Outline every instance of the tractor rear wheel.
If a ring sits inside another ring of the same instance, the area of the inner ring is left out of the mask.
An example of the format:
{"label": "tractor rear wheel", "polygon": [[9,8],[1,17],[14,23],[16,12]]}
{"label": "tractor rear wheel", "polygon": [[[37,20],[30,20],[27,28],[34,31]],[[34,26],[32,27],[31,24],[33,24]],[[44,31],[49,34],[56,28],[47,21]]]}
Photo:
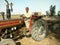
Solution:
{"label": "tractor rear wheel", "polygon": [[43,40],[47,35],[47,28],[48,30],[47,22],[45,20],[41,19],[37,20],[33,25],[32,28],[31,35],[34,40],[39,41]]}

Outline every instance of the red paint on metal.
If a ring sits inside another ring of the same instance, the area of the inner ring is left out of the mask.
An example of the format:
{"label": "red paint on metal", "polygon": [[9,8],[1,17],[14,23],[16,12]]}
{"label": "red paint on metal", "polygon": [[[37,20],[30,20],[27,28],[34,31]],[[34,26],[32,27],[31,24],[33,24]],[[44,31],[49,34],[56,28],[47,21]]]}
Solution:
{"label": "red paint on metal", "polygon": [[33,16],[35,15],[32,15],[30,19],[29,30],[30,34],[31,33],[33,22]]}
{"label": "red paint on metal", "polygon": [[9,20],[11,21],[8,20],[6,21],[1,21],[0,24],[0,28],[3,27],[7,27],[17,25],[22,23],[24,21],[22,20]]}

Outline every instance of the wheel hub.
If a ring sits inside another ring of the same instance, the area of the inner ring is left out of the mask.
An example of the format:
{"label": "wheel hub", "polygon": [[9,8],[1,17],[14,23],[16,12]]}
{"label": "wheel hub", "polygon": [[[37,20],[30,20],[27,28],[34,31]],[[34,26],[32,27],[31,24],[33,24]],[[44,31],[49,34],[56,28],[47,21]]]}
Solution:
{"label": "wheel hub", "polygon": [[44,27],[42,25],[39,29],[38,33],[41,35],[44,33]]}

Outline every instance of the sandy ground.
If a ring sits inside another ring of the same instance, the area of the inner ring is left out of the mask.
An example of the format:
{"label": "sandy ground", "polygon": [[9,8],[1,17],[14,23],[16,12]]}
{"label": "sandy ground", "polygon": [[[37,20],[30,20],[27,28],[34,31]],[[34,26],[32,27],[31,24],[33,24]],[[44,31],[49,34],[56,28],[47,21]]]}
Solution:
{"label": "sandy ground", "polygon": [[[27,37],[24,37],[22,39],[18,39],[18,41],[17,42],[20,42],[20,45],[60,45],[60,34],[57,34],[57,36],[58,38],[56,38],[55,33],[54,33],[50,31],[48,34],[48,36],[45,39],[39,42],[32,39],[32,37],[27,38]],[[59,35],[59,37],[58,36]],[[58,39],[59,38],[59,39]]]}
{"label": "sandy ground", "polygon": [[54,38],[56,37],[47,37],[43,40],[39,42],[32,39],[31,37],[29,38],[24,37],[23,39],[18,39],[20,40],[16,41],[22,43],[19,45],[60,45],[60,42],[56,39]]}

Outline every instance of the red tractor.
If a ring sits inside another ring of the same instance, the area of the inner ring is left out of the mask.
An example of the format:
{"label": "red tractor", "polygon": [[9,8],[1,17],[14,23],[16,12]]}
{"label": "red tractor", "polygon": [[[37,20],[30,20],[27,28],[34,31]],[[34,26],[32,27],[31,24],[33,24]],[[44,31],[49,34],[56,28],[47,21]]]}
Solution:
{"label": "red tractor", "polygon": [[[23,30],[20,30],[22,27],[27,27],[25,25],[25,23],[23,19],[11,19],[9,20],[1,20],[0,23],[0,36],[5,39],[7,38],[11,38],[14,39],[18,37],[23,35],[24,33],[25,32],[25,34],[27,29],[25,28],[25,30],[23,33]],[[31,34],[32,38],[36,40],[40,40],[39,41],[45,38],[47,31],[48,25],[47,27],[47,22],[45,20],[41,19],[42,17],[43,16],[38,16],[40,17],[32,15],[30,19],[29,25],[29,29],[28,29]],[[40,36],[41,36],[41,37],[40,38]]]}
{"label": "red tractor", "polygon": [[[59,30],[60,32],[60,17],[58,16],[52,16],[42,15],[38,16],[38,12],[35,12],[35,13],[28,18],[27,18],[23,16],[22,17],[21,19],[12,19],[4,20],[0,20],[0,37],[4,39],[11,38],[11,39],[15,39],[19,37],[20,38],[24,37],[22,36],[24,35],[28,32],[26,31],[28,30],[30,34],[31,34],[31,36],[34,40],[39,41],[43,40],[47,35],[49,30],[50,30],[56,33],[60,34]],[[29,28],[27,29],[26,26],[25,21],[28,20],[31,20],[27,22],[29,23],[29,27],[28,25]],[[29,11],[28,7],[26,11],[28,14],[28,9]],[[6,43],[2,44],[4,45]],[[26,19],[27,20],[25,20],[25,19]],[[23,29],[23,27],[24,27],[24,28]],[[57,31],[58,31],[58,32],[57,33]],[[3,42],[3,41],[2,40],[2,42]],[[1,43],[0,42],[0,44],[1,44]]]}
{"label": "red tractor", "polygon": [[[40,41],[44,39],[47,35],[49,30],[54,31],[52,32],[59,33],[60,28],[59,24],[60,26],[60,20],[59,22],[60,18],[60,17],[55,15],[56,16],[52,16],[42,15],[38,16],[38,12],[36,12],[28,18],[25,18],[23,15],[21,19],[15,19],[1,20],[0,23],[0,37],[5,38],[3,39],[10,38],[15,39],[19,37],[21,38],[23,34],[24,36],[27,32],[27,30],[28,30],[30,34],[31,34],[31,37],[35,40]],[[30,28],[27,29],[26,26],[25,21],[28,20],[30,19],[30,21],[28,21],[29,25],[28,27]],[[27,11],[30,9],[26,8],[29,9],[25,11],[29,12]],[[26,19],[27,20],[25,20],[25,19]],[[22,28],[23,27],[25,28]],[[59,32],[57,32],[57,31],[58,31]]]}
{"label": "red tractor", "polygon": [[[59,22],[60,18],[57,16],[48,17],[50,16],[45,17],[47,16],[42,16],[32,15],[30,18],[29,27],[28,31],[29,29],[29,33],[31,33],[31,37],[35,40],[40,41],[44,39],[47,35],[49,30],[54,31],[56,34],[57,30],[59,34],[60,26],[59,27],[60,23],[60,20]],[[5,38],[3,39],[10,38],[15,39],[19,37],[20,37],[21,39],[22,35],[26,34],[26,29],[27,31],[25,24],[25,23],[24,19],[11,19],[9,20],[0,20],[0,37]],[[21,27],[25,27],[24,29]],[[22,29],[21,30],[21,28],[22,28]]]}

